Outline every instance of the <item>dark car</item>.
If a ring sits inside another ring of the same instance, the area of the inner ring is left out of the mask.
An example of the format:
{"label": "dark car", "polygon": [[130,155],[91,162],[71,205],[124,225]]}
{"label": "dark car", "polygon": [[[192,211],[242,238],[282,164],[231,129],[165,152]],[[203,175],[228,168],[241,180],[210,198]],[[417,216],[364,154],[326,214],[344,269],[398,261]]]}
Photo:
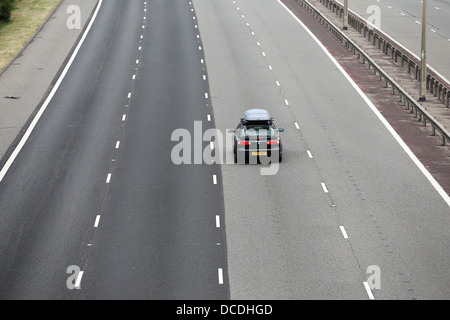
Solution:
{"label": "dark car", "polygon": [[279,132],[284,132],[284,129],[277,129],[267,110],[261,109],[252,109],[246,111],[238,126],[235,130],[230,130],[233,134],[234,163],[259,163],[267,164],[275,161],[282,162],[282,144]]}

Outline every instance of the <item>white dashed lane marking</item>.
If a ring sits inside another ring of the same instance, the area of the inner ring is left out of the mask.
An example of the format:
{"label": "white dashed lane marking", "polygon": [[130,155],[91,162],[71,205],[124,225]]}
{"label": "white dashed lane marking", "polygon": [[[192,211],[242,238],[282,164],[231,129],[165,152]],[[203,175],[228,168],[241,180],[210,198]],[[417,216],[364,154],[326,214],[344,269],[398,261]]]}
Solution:
{"label": "white dashed lane marking", "polygon": [[369,299],[374,300],[375,298],[368,283],[369,282],[363,282],[363,284],[369,297]]}
{"label": "white dashed lane marking", "polygon": [[99,215],[97,215],[96,218],[94,225],[94,228],[98,228],[101,216]]}
{"label": "white dashed lane marking", "polygon": [[218,270],[218,280],[219,284],[223,284],[223,270],[224,269],[220,268]]}
{"label": "white dashed lane marking", "polygon": [[216,228],[220,228],[221,224],[220,223],[220,216],[218,215],[216,215]]}
{"label": "white dashed lane marking", "polygon": [[340,226],[340,229],[342,233],[344,238],[347,239],[348,239],[348,235],[344,227],[345,226]]}
{"label": "white dashed lane marking", "polygon": [[80,271],[78,274],[77,279],[76,277],[75,286],[74,284],[75,289],[81,289],[81,282],[84,272],[85,271]]}

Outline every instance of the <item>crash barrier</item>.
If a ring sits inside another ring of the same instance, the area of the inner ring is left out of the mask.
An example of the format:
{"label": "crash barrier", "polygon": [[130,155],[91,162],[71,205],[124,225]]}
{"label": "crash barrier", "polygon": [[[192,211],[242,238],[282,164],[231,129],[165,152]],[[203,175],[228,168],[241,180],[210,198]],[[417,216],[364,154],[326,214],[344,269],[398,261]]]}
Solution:
{"label": "crash barrier", "polygon": [[339,29],[312,5],[306,0],[294,0],[297,2],[314,17],[342,43],[352,54],[357,55],[359,61],[362,59],[363,64],[368,64],[368,69],[373,71],[374,75],[379,75],[380,81],[385,81],[385,87],[387,88],[391,87],[393,95],[397,94],[399,97],[399,102],[403,103],[411,113],[413,113],[415,118],[422,122],[423,126],[431,125],[432,131],[432,135],[435,136],[437,132],[441,137],[441,145],[444,146],[450,141],[450,133],[439,123],[413,98],[392,78],[380,67],[360,48]]}
{"label": "crash barrier", "polygon": [[[421,77],[421,63],[418,57],[413,54],[380,31],[361,17],[354,13],[349,11],[348,16],[348,24],[356,30],[375,46],[376,46],[386,54],[390,56],[397,64],[400,60],[402,68],[403,67],[407,66],[408,74],[413,72],[416,80],[420,81]],[[450,107],[450,85],[443,79],[433,71],[429,72],[427,69],[426,84],[427,90],[440,100],[446,107]],[[344,5],[337,1],[333,0],[318,0],[326,7],[340,17],[343,18],[344,12]]]}

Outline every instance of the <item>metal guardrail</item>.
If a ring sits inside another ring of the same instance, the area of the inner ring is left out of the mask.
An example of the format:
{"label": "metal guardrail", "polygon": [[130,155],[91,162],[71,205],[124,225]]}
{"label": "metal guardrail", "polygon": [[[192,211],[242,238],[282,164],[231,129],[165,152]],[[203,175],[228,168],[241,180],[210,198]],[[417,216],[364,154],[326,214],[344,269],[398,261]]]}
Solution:
{"label": "metal guardrail", "polygon": [[362,59],[364,64],[367,62],[369,70],[373,70],[374,75],[378,74],[380,78],[380,81],[384,80],[387,88],[391,86],[393,95],[398,94],[400,99],[399,102],[403,103],[411,113],[414,113],[414,117],[419,119],[425,127],[429,123],[432,128],[432,135],[435,136],[437,131],[442,136],[442,146],[446,146],[446,141],[450,142],[450,133],[439,123],[413,98],[380,67],[360,48],[338,28],[321,13],[311,4],[306,0],[294,0],[297,2],[318,20],[328,30],[353,54],[358,55],[358,59]]}
{"label": "metal guardrail", "polygon": [[[415,56],[386,35],[369,24],[361,17],[349,11],[348,17],[348,23],[356,30],[381,50],[387,55],[389,55],[397,64],[401,58],[401,65],[403,68],[407,64],[408,73],[414,72],[415,78],[416,80],[420,81],[421,65],[419,58]],[[436,72],[428,72],[427,69],[426,89],[441,101],[446,107],[450,107],[450,84],[449,84],[437,74],[432,74]],[[335,0],[318,0],[326,7],[340,17],[343,17],[344,11],[344,5]]]}

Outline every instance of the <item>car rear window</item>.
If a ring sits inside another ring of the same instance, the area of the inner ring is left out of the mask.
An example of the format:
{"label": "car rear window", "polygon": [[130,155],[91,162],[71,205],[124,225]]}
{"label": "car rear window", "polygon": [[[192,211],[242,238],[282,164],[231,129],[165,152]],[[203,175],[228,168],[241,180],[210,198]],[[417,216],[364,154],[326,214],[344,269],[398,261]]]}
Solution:
{"label": "car rear window", "polygon": [[242,136],[245,137],[245,136],[252,137],[261,137],[259,136],[266,137],[274,137],[276,133],[275,129],[274,129],[273,125],[269,124],[265,123],[247,123],[242,129]]}

